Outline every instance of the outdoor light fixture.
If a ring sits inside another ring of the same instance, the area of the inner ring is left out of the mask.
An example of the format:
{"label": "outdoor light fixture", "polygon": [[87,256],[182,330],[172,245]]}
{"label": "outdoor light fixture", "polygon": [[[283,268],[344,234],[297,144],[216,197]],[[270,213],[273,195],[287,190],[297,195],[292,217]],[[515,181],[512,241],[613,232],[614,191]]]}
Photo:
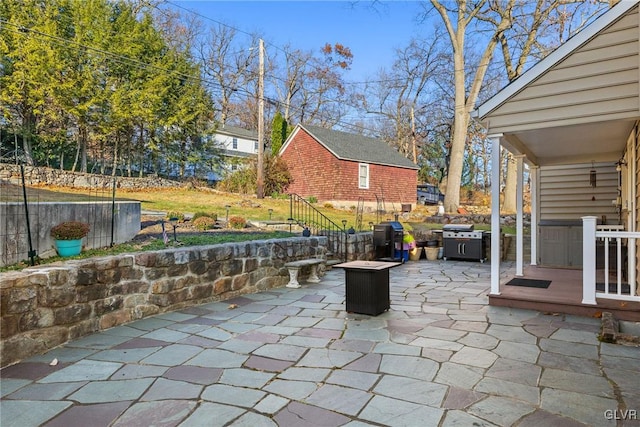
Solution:
{"label": "outdoor light fixture", "polygon": [[347,220],[342,219],[344,220],[340,221],[342,222],[343,228],[346,228]]}
{"label": "outdoor light fixture", "polygon": [[369,223],[369,225],[371,230],[374,230],[374,224],[371,220]]}
{"label": "outdoor light fixture", "polygon": [[174,240],[177,244],[177,240],[176,229],[178,225],[178,218],[176,217],[171,217],[170,219],[169,217],[169,222],[172,226],[173,228]]}
{"label": "outdoor light fixture", "polygon": [[268,209],[269,216],[269,220],[273,219],[272,218],[273,209],[269,208],[271,209]]}
{"label": "outdoor light fixture", "polygon": [[626,160],[623,157],[616,162],[616,171],[619,172],[622,170],[622,166],[626,166],[627,164]]}
{"label": "outdoor light fixture", "polygon": [[227,228],[229,225],[229,211],[231,206],[229,205],[225,205],[226,211],[226,220]]}
{"label": "outdoor light fixture", "polygon": [[295,220],[295,219],[291,217],[290,216],[287,220],[289,224],[290,232],[291,234],[292,232],[292,226]]}
{"label": "outdoor light fixture", "polygon": [[594,167],[594,163],[592,160],[592,168],[590,171],[590,176],[589,183],[590,181],[590,186],[594,188],[597,186],[597,173]]}

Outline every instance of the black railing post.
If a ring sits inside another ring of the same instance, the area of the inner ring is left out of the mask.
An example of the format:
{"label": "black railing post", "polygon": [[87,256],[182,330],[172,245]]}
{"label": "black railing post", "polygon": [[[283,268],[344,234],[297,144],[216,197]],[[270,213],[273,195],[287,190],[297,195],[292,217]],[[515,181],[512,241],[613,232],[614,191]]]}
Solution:
{"label": "black railing post", "polygon": [[30,262],[31,266],[35,266],[35,261],[36,251],[33,249],[29,215],[28,204],[25,182],[24,173],[24,168],[22,162],[20,165],[22,185],[23,191],[23,198],[25,211],[28,240],[29,249],[28,256],[30,258]]}
{"label": "black railing post", "polygon": [[113,247],[114,245],[114,239],[115,219],[116,209],[115,205],[116,185],[116,178],[114,177],[113,179],[112,198],[111,220],[111,237],[110,246]]}

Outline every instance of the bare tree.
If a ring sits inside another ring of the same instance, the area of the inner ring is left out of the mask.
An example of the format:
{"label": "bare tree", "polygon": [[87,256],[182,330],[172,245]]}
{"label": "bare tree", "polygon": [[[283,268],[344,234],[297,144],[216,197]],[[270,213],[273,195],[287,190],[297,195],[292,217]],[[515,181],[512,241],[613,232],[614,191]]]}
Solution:
{"label": "bare tree", "polygon": [[425,122],[424,117],[431,114],[431,107],[433,100],[431,93],[439,69],[443,68],[442,55],[438,45],[438,37],[432,37],[427,40],[412,39],[407,47],[396,50],[396,58],[390,71],[382,70],[377,74],[377,80],[364,89],[374,91],[369,96],[363,95],[359,98],[362,105],[368,114],[374,114],[378,120],[377,127],[378,132],[387,142],[408,158],[417,161],[418,150],[425,142]]}
{"label": "bare tree", "polygon": [[232,104],[239,98],[244,98],[255,95],[246,88],[254,85],[257,80],[257,36],[252,36],[248,46],[242,45],[236,42],[237,33],[235,29],[221,24],[211,28],[208,37],[201,42],[198,50],[202,66],[202,71],[205,76],[215,82],[210,89],[218,105],[219,111],[219,122],[224,124],[229,120],[232,113]]}
{"label": "bare tree", "polygon": [[[490,0],[469,1],[461,0],[442,2],[438,0],[431,0],[431,4],[444,23],[450,40],[454,65],[453,70],[455,92],[453,130],[447,188],[445,200],[445,208],[447,212],[455,212],[459,206],[460,190],[464,160],[464,153],[470,116],[478,97],[497,45],[500,44],[506,60],[507,67],[514,76],[526,69],[527,60],[536,55],[545,56],[548,52],[540,43],[542,31],[555,26],[565,31],[577,22],[579,26],[589,21],[589,13],[585,17],[566,12],[568,5],[574,4],[576,9],[587,3],[570,0],[555,0],[550,2],[539,0],[535,3],[517,0],[500,1]],[[467,63],[466,48],[467,34],[474,30],[483,31],[486,35],[486,44],[477,62]],[[519,52],[517,61],[512,62],[513,52]],[[509,40],[514,41],[514,46],[509,47]]]}
{"label": "bare tree", "polygon": [[311,66],[312,53],[299,50],[292,50],[290,46],[285,46],[284,50],[284,76],[272,75],[272,82],[278,97],[279,102],[283,107],[283,117],[289,123],[291,119],[291,108],[294,98],[301,91],[303,82]]}
{"label": "bare tree", "polygon": [[300,123],[315,123],[325,126],[330,127],[339,122],[346,113],[345,103],[347,92],[344,85],[343,73],[350,69],[353,58],[353,54],[349,48],[339,43],[332,44],[326,43],[320,50],[320,56],[315,56],[311,58],[310,66],[307,71],[301,85],[300,95],[297,99],[297,115]]}
{"label": "bare tree", "polygon": [[[451,43],[454,65],[453,70],[455,91],[453,128],[447,186],[444,205],[447,212],[456,212],[459,206],[461,183],[464,159],[464,153],[470,114],[474,107],[485,75],[494,53],[498,35],[511,25],[511,9],[507,8],[499,20],[494,32],[495,36],[490,38],[471,79],[471,86],[467,89],[467,65],[465,59],[465,45],[467,30],[482,11],[487,4],[485,0],[469,3],[465,0],[457,0],[453,2],[441,3],[437,0],[431,0],[432,4],[444,23]],[[458,7],[450,10],[447,5],[454,4]]]}
{"label": "bare tree", "polygon": [[[524,7],[519,7],[513,11],[515,15],[512,28],[501,34],[499,38],[504,67],[509,83],[526,71],[528,63],[531,59],[542,59],[562,42],[581,29],[607,6],[603,3],[587,4],[581,1],[559,0],[548,2],[540,0],[536,2],[530,2]],[[506,157],[506,170],[503,207],[504,212],[516,212],[516,188],[517,178],[515,158],[509,153]],[[491,3],[490,10],[499,16],[501,12],[502,2]],[[479,17],[494,26],[498,25],[490,13]]]}

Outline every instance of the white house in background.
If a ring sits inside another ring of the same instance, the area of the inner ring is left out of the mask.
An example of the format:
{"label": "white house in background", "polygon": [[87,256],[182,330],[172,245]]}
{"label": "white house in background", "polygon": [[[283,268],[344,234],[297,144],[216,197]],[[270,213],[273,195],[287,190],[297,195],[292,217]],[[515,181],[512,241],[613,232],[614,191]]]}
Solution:
{"label": "white house in background", "polygon": [[[518,167],[517,198],[516,275],[523,279],[551,279],[551,285],[546,289],[507,285],[508,278],[500,276],[500,253],[499,218],[499,186],[492,187],[491,283],[490,304],[587,315],[608,311],[628,320],[640,320],[640,292],[638,284],[637,246],[640,241],[640,39],[639,1],[621,1],[474,111],[474,115],[484,126],[492,143],[492,183],[499,182],[500,149],[506,149],[516,157]],[[525,164],[529,167],[531,182],[531,265],[523,266],[523,171]]]}
{"label": "white house in background", "polygon": [[[249,158],[257,157],[258,151],[258,136],[257,132],[233,126],[225,125],[221,125],[215,132],[213,136],[216,146],[220,148],[224,159],[222,175],[236,170],[243,161]],[[210,174],[209,180],[218,181],[223,177],[216,174]]]}

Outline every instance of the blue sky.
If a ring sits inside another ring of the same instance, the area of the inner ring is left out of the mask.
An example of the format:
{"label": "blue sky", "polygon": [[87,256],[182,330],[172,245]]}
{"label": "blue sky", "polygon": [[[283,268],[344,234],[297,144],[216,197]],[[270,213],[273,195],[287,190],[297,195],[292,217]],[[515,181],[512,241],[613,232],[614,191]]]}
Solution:
{"label": "blue sky", "polygon": [[420,2],[408,1],[376,2],[375,8],[370,1],[351,2],[343,1],[171,1],[183,8],[192,10],[206,17],[223,23],[249,33],[258,32],[263,35],[268,55],[271,44],[281,48],[288,44],[297,49],[318,51],[325,43],[340,43],[350,48],[354,56],[352,67],[346,78],[351,81],[362,81],[368,76],[374,76],[377,70],[383,67],[390,67],[394,57],[394,49],[407,46],[410,38],[422,29],[415,19],[421,9]]}

